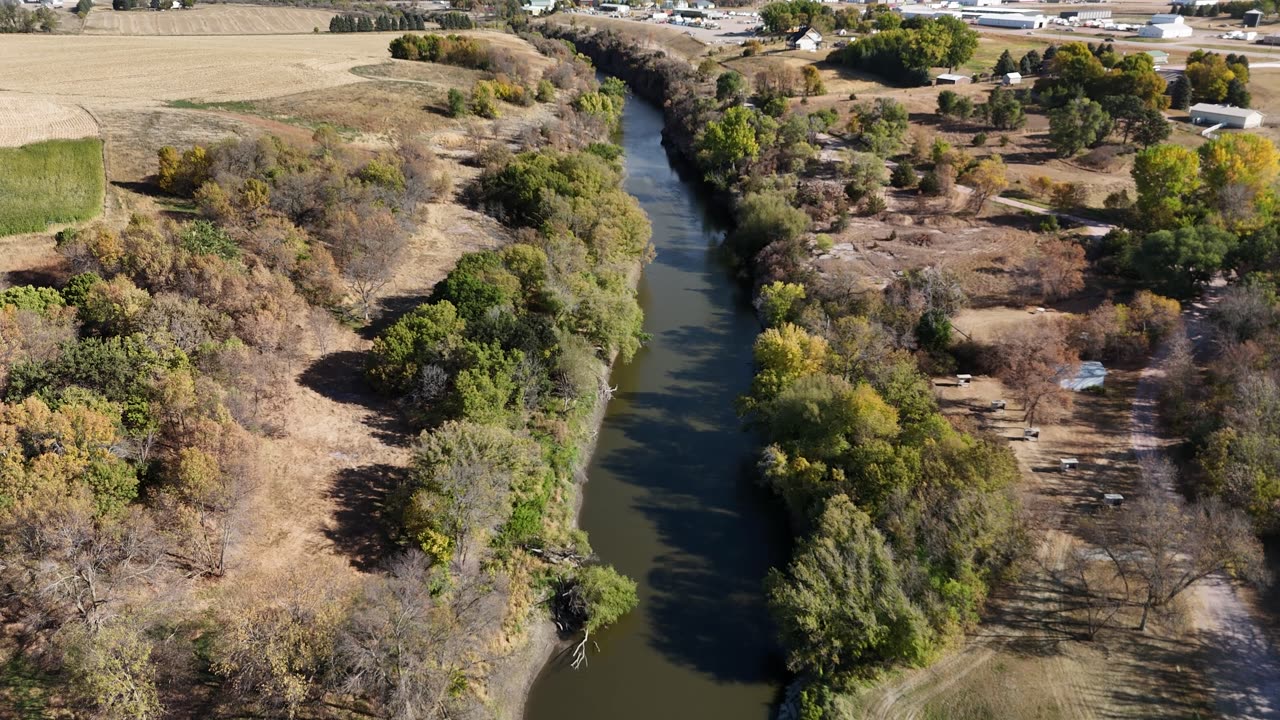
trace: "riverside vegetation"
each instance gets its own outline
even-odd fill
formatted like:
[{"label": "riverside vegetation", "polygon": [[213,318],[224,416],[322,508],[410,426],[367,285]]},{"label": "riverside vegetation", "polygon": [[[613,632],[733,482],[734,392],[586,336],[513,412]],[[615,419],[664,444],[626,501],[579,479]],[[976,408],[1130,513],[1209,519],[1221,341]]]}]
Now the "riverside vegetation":
[{"label": "riverside vegetation", "polygon": [[[854,102],[844,136],[856,149],[836,166],[837,185],[819,168],[815,135],[835,125],[837,113],[794,105],[787,98],[821,92],[817,84],[774,66],[749,81],[731,69],[718,74],[632,42],[617,33],[548,22],[540,31],[566,40],[665,110],[667,143],[731,208],[735,226],[725,244],[754,282],[763,331],[755,346],[756,382],[739,404],[745,420],[763,436],[759,475],[785,501],[798,542],[790,564],[773,572],[765,588],[792,668],[800,677],[788,700],[796,717],[853,718],[859,688],[896,666],[922,665],[978,621],[988,595],[1030,545],[1015,490],[1021,474],[1007,443],[940,413],[924,369],[945,371],[966,348],[952,344],[950,319],[967,301],[961,279],[936,266],[907,270],[881,291],[868,291],[837,271],[816,272],[807,258],[824,243],[815,226],[842,228],[850,213],[877,215],[885,209],[881,187],[917,188],[920,196],[950,195],[957,180],[967,183],[974,215],[1009,185],[999,155],[978,160],[938,139],[931,146],[910,139],[907,110],[890,98]],[[1031,108],[1048,114],[1052,150],[1065,158],[1104,145],[1113,134],[1140,145],[1133,171],[1138,198],[1119,193],[1106,206],[1124,227],[1086,249],[1067,239],[1049,244],[1030,269],[1046,298],[1080,290],[1087,250],[1096,270],[1138,290],[1129,304],[1107,303],[1074,321],[1041,324],[965,361],[992,371],[1027,410],[1027,421],[1051,415],[1071,400],[1053,378],[1082,357],[1124,361],[1174,342],[1175,393],[1166,401],[1193,431],[1199,459],[1194,496],[1217,495],[1254,514],[1256,530],[1271,527],[1276,484],[1267,466],[1276,432],[1265,419],[1276,378],[1251,361],[1268,357],[1275,336],[1272,184],[1276,176],[1276,146],[1255,134],[1230,134],[1193,150],[1162,143],[1170,132],[1161,110],[1192,97],[1244,96],[1248,59],[1197,53],[1196,74],[1217,79],[1212,87],[1168,89],[1143,54],[1121,59],[1105,47],[1073,43],[999,63],[1039,74],[1032,92],[995,91],[981,107],[944,90],[938,101],[943,117],[976,117],[985,128],[1015,129]],[[1085,588],[1091,608],[1140,608],[1142,630],[1150,611],[1167,609],[1179,593],[1215,571],[1251,581],[1261,578],[1259,546],[1239,512],[1210,499],[1151,512],[1145,500],[1091,537],[1120,557],[1112,573],[1146,583],[1129,598]],[[977,43],[972,31],[946,22],[912,20],[851,43],[828,59],[857,66],[891,54],[896,61],[875,66],[906,85],[931,67],[963,65]],[[1190,353],[1180,341],[1179,303],[1224,270],[1247,277],[1218,318],[1228,357],[1213,373],[1223,395],[1188,401],[1175,390],[1196,385]],[[1044,182],[1063,207],[1082,206],[1073,184]],[[1184,569],[1145,535],[1160,536],[1190,559]],[[787,11],[830,15],[816,3],[791,2]],[[1117,615],[1090,615],[1088,639]],[[891,156],[899,163],[891,178],[883,163]],[[913,166],[933,165],[921,178]],[[1177,520],[1153,523],[1161,512]]]},{"label": "riverside vegetation", "polygon": [[633,582],[593,560],[585,535],[575,530],[576,470],[607,388],[603,373],[614,356],[630,357],[644,338],[632,280],[650,254],[648,221],[621,186],[620,148],[583,139],[608,137],[625,101],[620,83],[596,84],[591,67],[558,43],[538,40],[560,63],[548,79],[561,101],[556,118],[532,133],[518,154],[499,143],[481,153],[482,172],[461,194],[510,228],[516,243],[463,257],[429,299],[384,328],[365,357],[369,382],[393,401],[414,431],[409,469],[385,499],[382,521],[392,542],[383,569],[351,583],[293,574],[253,600],[232,593],[240,579],[228,564],[246,522],[245,503],[263,482],[261,443],[278,432],[275,415],[300,362],[324,352],[338,325],[368,322],[428,203],[450,196],[452,183],[427,145],[405,138],[378,152],[355,148],[325,125],[305,144],[271,136],[159,151],[155,188],[195,212],[182,221],[134,214],[123,228],[106,222],[58,233],[58,249],[74,273],[61,287],[21,286],[0,293],[0,564],[1,616],[21,643],[22,655],[5,671],[57,690],[58,701],[74,711],[120,720],[245,712],[294,717],[478,718],[501,710],[485,692],[487,675],[522,642],[529,626],[551,615],[563,631],[588,634],[626,614],[636,602]]}]

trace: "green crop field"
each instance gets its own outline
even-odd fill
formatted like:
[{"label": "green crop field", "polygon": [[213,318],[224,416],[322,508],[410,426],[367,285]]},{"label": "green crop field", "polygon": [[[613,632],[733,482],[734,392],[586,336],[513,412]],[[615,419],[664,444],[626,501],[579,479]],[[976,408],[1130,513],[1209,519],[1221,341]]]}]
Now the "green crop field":
[{"label": "green crop field", "polygon": [[14,148],[0,148],[0,236],[45,230],[50,224],[86,220],[98,214],[102,208],[105,182],[101,141],[96,138],[74,140],[55,140]]}]

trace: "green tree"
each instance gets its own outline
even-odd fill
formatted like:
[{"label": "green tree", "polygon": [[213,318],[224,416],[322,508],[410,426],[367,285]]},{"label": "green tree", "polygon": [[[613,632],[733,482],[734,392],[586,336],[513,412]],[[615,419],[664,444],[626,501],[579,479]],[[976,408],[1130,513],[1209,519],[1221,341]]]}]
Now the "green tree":
[{"label": "green tree", "polygon": [[93,0],[78,0],[75,11],[78,16],[83,19],[88,16],[93,7]]},{"label": "green tree", "polygon": [[1237,237],[1226,231],[1209,225],[1157,231],[1146,235],[1135,250],[1131,261],[1134,270],[1148,286],[1167,296],[1178,298],[1189,297],[1223,267],[1225,260],[1237,246]]},{"label": "green tree", "polygon": [[722,187],[743,169],[746,163],[759,156],[760,146],[752,120],[752,110],[742,107],[730,107],[719,121],[710,121],[697,141],[698,154],[705,167],[709,167],[709,179]]},{"label": "green tree", "polygon": [[1103,142],[1110,133],[1113,121],[1099,103],[1082,98],[1074,98],[1061,107],[1049,112],[1050,127],[1049,140],[1059,156],[1070,157],[1089,147],[1094,147]]},{"label": "green tree", "polygon": [[741,104],[747,95],[747,86],[745,78],[738,72],[731,70],[718,75],[716,86],[716,99],[720,102],[735,105]]},{"label": "green tree", "polygon": [[768,599],[788,651],[788,665],[793,671],[808,672],[826,678],[857,673],[885,663],[901,662],[914,663],[925,659],[932,638],[922,613],[908,600],[891,552],[869,516],[855,507],[846,495],[837,495],[829,500],[813,534],[802,542],[785,574],[772,570],[767,582]]},{"label": "green tree", "polygon": [[778,327],[765,330],[757,339],[754,346],[754,355],[757,371],[753,384],[752,397],[748,402],[748,409],[756,404],[770,400],[799,379],[821,371],[829,358],[829,347],[826,341],[820,336],[810,334],[800,327],[790,323],[784,323]]},{"label": "green tree", "polygon": [[994,128],[1004,130],[1013,130],[1022,127],[1026,122],[1025,112],[1021,103],[1012,92],[997,87],[993,89],[989,96],[986,110],[988,119]]},{"label": "green tree", "polygon": [[1189,80],[1185,74],[1178,77],[1170,87],[1171,108],[1182,110],[1186,110],[1189,108],[1193,94],[1193,90]]},{"label": "green tree", "polygon": [[805,65],[802,69],[803,91],[804,97],[819,96],[826,93],[825,85],[817,68],[812,65]]},{"label": "green tree", "polygon": [[450,117],[457,118],[462,117],[468,114],[468,102],[464,93],[456,88],[450,88],[447,94],[447,101],[448,113]]},{"label": "green tree", "polygon": [[903,160],[897,163],[890,176],[890,182],[893,187],[900,189],[909,189],[915,187],[918,181],[918,177],[914,167],[908,160]]},{"label": "green tree", "polygon": [[1137,194],[1136,204],[1137,216],[1150,227],[1161,228],[1176,225],[1193,206],[1195,193],[1201,186],[1199,156],[1193,151],[1177,145],[1158,145],[1140,151],[1136,156],[1131,173],[1135,182]]},{"label": "green tree", "polygon": [[1239,78],[1233,78],[1228,84],[1227,90],[1224,99],[1227,104],[1237,107],[1246,108],[1250,107],[1252,100],[1251,95],[1246,86]]},{"label": "green tree", "polygon": [[1014,72],[1018,72],[1018,66],[1007,47],[1002,53],[995,64],[992,71],[994,75],[1002,75]]},{"label": "green tree", "polygon": [[775,281],[760,288],[759,296],[759,310],[767,327],[776,327],[785,322],[795,322],[802,302],[806,296],[805,285]]},{"label": "green tree", "polygon": [[95,707],[104,720],[152,720],[162,717],[164,709],[160,703],[156,686],[151,644],[142,636],[136,623],[118,621],[95,634],[82,627],[69,627],[63,640],[66,667],[74,690],[88,703]]},{"label": "green tree", "polygon": [[793,206],[784,195],[775,191],[749,193],[743,198],[738,209],[738,225],[731,237],[732,244],[747,256],[754,256],[760,249],[773,242],[788,242],[798,237],[809,226],[809,218],[803,211]]}]

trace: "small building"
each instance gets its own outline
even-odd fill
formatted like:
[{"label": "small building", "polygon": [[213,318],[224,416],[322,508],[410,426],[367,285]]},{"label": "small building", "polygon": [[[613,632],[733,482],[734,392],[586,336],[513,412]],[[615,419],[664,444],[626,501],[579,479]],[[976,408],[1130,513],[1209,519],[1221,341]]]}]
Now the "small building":
[{"label": "small building", "polygon": [[1004,74],[1002,77],[1002,84],[1007,86],[1021,84],[1024,76],[1017,72],[1010,72]]},{"label": "small building", "polygon": [[1256,110],[1225,105],[1219,105],[1204,103],[1197,103],[1189,108],[1191,120],[1196,125],[1216,125],[1221,124],[1227,127],[1244,129],[1258,127],[1263,123],[1264,115]]},{"label": "small building", "polygon": [[1068,20],[1082,21],[1107,19],[1112,17],[1112,10],[1087,9],[1085,10],[1069,10],[1060,12],[1058,17]]},{"label": "small building", "polygon": [[971,7],[980,7],[995,6],[1000,4],[1000,0],[959,0],[959,4],[962,6]]},{"label": "small building", "polygon": [[1170,0],[1170,4],[1174,6],[1195,7],[1205,7],[1217,5],[1219,4],[1220,0]]},{"label": "small building", "polygon": [[1004,400],[993,400],[990,404],[990,408],[992,412],[1003,412],[1007,406],[1007,402]]},{"label": "small building", "polygon": [[1066,473],[1078,468],[1079,464],[1079,460],[1075,458],[1060,458],[1060,471]]},{"label": "small building", "polygon": [[1123,504],[1125,498],[1122,494],[1116,493],[1104,493],[1102,496],[1102,503],[1107,506],[1112,507],[1117,507]]},{"label": "small building", "polygon": [[555,4],[555,0],[525,0],[523,8],[527,13],[533,16],[539,16],[545,13],[550,13],[553,9]]},{"label": "small building", "polygon": [[1183,23],[1164,23],[1162,24],[1152,24],[1146,25],[1139,29],[1138,36],[1143,38],[1160,39],[1190,38],[1193,34],[1191,27]]},{"label": "small building", "polygon": [[1153,15],[1146,23],[1152,25],[1163,24],[1185,24],[1185,18],[1181,15],[1174,13],[1163,13]]},{"label": "small building", "polygon": [[806,26],[801,28],[787,38],[786,43],[788,49],[809,51],[814,52],[820,48],[823,40],[821,33],[810,27]]},{"label": "small building", "polygon": [[985,14],[977,17],[977,25],[984,26],[1020,29],[1039,29],[1044,27],[1047,19],[1042,15],[997,15]]},{"label": "small building", "polygon": [[972,82],[972,78],[967,75],[949,73],[939,74],[935,80],[935,85],[949,85],[968,84]]},{"label": "small building", "polygon": [[1095,361],[1083,361],[1079,366],[1075,373],[1058,381],[1062,388],[1078,392],[1091,387],[1103,387],[1107,371],[1101,362]]},{"label": "small building", "polygon": [[968,374],[956,374],[957,385],[961,387],[968,386],[972,381],[972,375]]},{"label": "small building", "polygon": [[1144,53],[1151,57],[1154,65],[1158,66],[1166,64],[1169,62],[1169,55],[1167,52],[1159,50],[1148,50]]},{"label": "small building", "polygon": [[615,14],[621,16],[626,16],[630,14],[631,9],[629,5],[618,3],[603,3],[599,5],[599,9],[602,13]]},{"label": "small building", "polygon": [[1257,9],[1253,9],[1246,12],[1243,16],[1243,23],[1245,27],[1258,27],[1260,24],[1263,17],[1263,12]]},{"label": "small building", "polygon": [[1258,42],[1259,44],[1270,45],[1280,45],[1280,34],[1272,34],[1261,38]]},{"label": "small building", "polygon": [[1040,434],[1040,429],[1035,427],[1029,427],[1023,429],[1023,437],[1024,441],[1038,441]]}]

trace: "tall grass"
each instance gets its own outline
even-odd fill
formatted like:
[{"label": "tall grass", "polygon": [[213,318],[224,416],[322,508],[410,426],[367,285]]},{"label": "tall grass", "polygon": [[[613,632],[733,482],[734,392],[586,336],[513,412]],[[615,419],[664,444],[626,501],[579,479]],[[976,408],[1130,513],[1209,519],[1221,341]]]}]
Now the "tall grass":
[{"label": "tall grass", "polygon": [[0,236],[43,230],[53,223],[64,223],[85,220],[97,215],[102,208],[105,182],[101,142],[97,137],[77,140],[55,140],[14,148],[0,148]]}]

